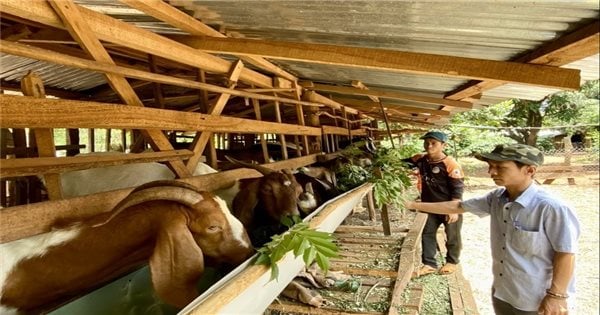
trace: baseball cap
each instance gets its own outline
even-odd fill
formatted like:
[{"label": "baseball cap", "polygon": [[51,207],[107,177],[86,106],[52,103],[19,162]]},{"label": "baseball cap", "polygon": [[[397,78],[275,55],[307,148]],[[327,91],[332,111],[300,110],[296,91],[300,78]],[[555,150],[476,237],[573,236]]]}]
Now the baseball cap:
[{"label": "baseball cap", "polygon": [[431,132],[427,132],[424,136],[420,137],[420,139],[432,138],[445,143],[446,142],[448,141],[448,137],[445,133],[438,131],[429,131]]},{"label": "baseball cap", "polygon": [[538,149],[529,145],[519,144],[505,144],[507,145],[499,144],[489,153],[479,153],[475,154],[475,157],[480,160],[486,161],[490,160],[497,161],[514,161],[529,165],[541,166],[544,160],[543,153]]}]

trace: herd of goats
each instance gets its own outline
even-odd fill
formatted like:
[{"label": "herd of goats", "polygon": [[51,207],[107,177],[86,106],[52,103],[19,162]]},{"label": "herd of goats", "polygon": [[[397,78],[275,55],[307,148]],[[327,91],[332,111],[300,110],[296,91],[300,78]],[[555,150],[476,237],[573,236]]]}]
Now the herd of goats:
[{"label": "herd of goats", "polygon": [[[63,193],[66,198],[130,187],[137,187],[111,211],[99,214],[80,222],[63,222],[56,225],[52,231],[0,245],[0,314],[30,314],[55,308],[95,288],[104,285],[146,263],[150,267],[152,284],[156,294],[162,301],[179,308],[184,307],[199,295],[196,286],[206,266],[237,266],[253,256],[255,249],[270,241],[271,236],[286,231],[280,220],[287,216],[305,217],[325,202],[339,195],[335,182],[335,174],[331,165],[304,167],[294,172],[290,170],[275,171],[260,165],[228,158],[232,164],[257,170],[263,177],[239,179],[232,187],[212,192],[200,191],[194,186],[174,180],[174,175],[165,165],[158,163],[139,163],[67,172],[61,175]],[[199,163],[193,176],[217,172],[205,164]],[[372,151],[372,147],[367,146],[365,151]],[[335,163],[349,163],[339,160]]]}]

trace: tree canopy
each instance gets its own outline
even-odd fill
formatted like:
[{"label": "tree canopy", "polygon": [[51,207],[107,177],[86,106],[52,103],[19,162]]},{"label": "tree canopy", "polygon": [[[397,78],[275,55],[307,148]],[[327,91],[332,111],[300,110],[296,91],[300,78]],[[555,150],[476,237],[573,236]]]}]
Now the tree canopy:
[{"label": "tree canopy", "polygon": [[[540,127],[589,125],[598,125],[598,109],[600,97],[599,80],[593,80],[584,83],[579,91],[568,91],[560,92],[550,95],[539,101],[512,99],[493,106],[456,115],[452,120],[452,124],[466,124],[495,127],[505,127],[500,130],[504,135],[519,143],[531,145],[536,145]],[[573,133],[575,128],[567,128],[567,133]]]}]

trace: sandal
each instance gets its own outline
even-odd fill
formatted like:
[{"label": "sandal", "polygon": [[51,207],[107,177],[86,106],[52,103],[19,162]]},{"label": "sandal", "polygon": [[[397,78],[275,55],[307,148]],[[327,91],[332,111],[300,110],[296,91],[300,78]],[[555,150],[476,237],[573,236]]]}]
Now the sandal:
[{"label": "sandal", "polygon": [[451,274],[455,272],[458,266],[457,264],[450,263],[446,263],[439,271],[439,273],[443,275],[447,275]]},{"label": "sandal", "polygon": [[413,271],[412,276],[412,278],[415,278],[423,276],[429,274],[435,273],[437,270],[437,269],[428,265],[423,265],[419,270]]}]

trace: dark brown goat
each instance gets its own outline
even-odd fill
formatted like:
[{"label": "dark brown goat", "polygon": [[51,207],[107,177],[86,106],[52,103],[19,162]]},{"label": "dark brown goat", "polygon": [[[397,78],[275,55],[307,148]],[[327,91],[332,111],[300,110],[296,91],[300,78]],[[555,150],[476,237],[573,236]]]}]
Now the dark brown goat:
[{"label": "dark brown goat", "polygon": [[229,161],[238,165],[254,169],[262,173],[264,177],[245,179],[240,180],[239,191],[235,196],[232,203],[232,212],[242,223],[248,232],[252,241],[255,246],[261,246],[268,241],[271,235],[276,234],[283,231],[280,225],[281,219],[287,216],[300,215],[298,207],[299,197],[303,191],[301,187],[290,170],[275,171],[260,165],[243,162],[226,156]]},{"label": "dark brown goat", "polygon": [[101,214],[67,228],[0,245],[2,271],[0,277],[0,312],[18,311],[35,313],[81,294],[118,277],[149,260],[153,286],[158,296],[165,302],[180,307],[187,305],[198,295],[196,285],[204,270],[205,259],[211,259],[216,263],[240,264],[254,253],[242,224],[229,212],[224,201],[210,193],[198,191],[194,186],[174,181],[157,181],[140,186],[129,195],[109,214]]}]

